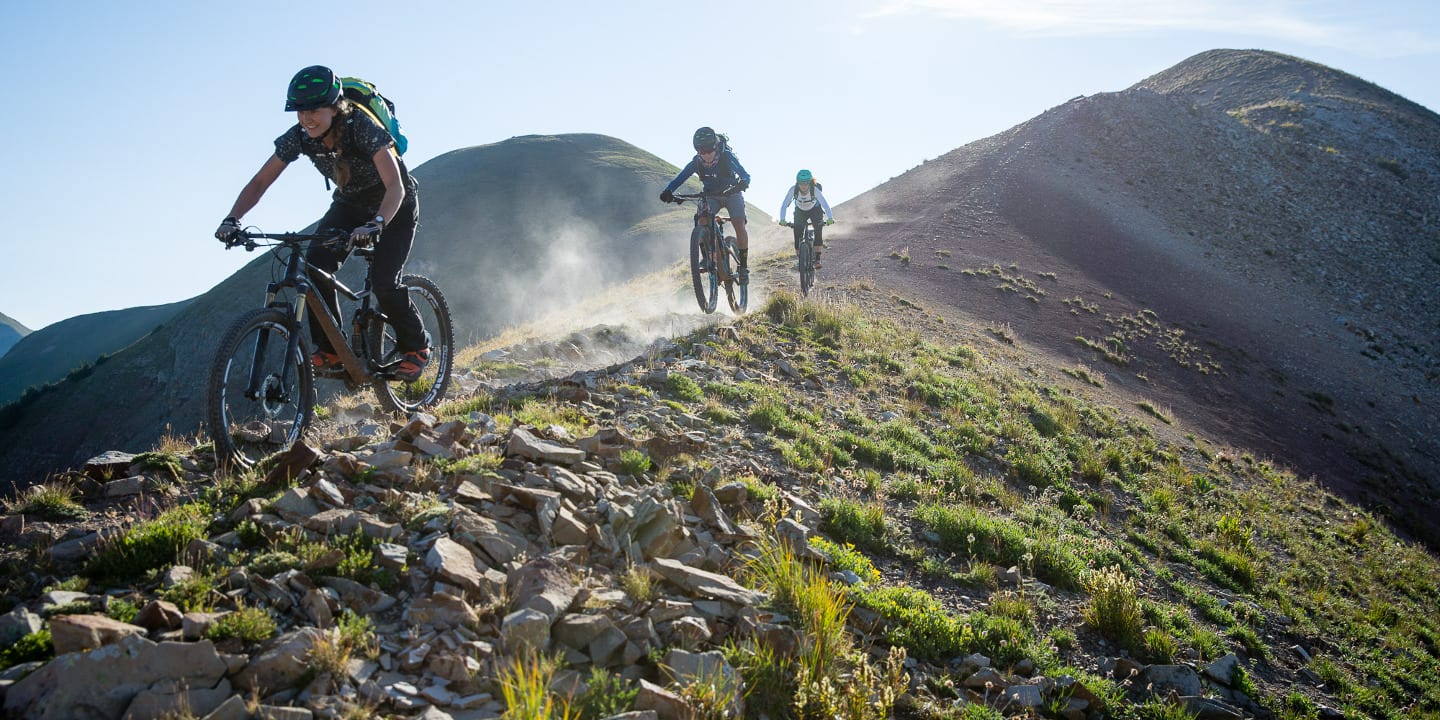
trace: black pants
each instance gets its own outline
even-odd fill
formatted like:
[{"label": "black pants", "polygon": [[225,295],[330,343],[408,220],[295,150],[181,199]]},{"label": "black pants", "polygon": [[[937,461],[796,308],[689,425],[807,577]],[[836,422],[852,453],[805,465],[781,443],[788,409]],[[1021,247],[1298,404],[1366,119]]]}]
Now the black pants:
[{"label": "black pants", "polygon": [[[387,223],[375,246],[370,272],[371,287],[379,307],[395,330],[397,349],[401,352],[423,349],[426,345],[425,332],[421,318],[401,282],[404,264],[412,247],[418,220],[418,200],[413,191],[406,196],[395,217]],[[334,202],[319,224],[320,229],[333,228],[349,230],[364,224],[375,216],[375,209]],[[330,245],[312,242],[305,259],[313,266],[330,273],[336,272],[348,256],[350,250],[343,244]],[[312,273],[310,278],[315,292],[343,325],[344,320],[340,315],[338,294],[332,282]],[[334,352],[313,314],[309,318],[311,340],[317,351]]]},{"label": "black pants", "polygon": [[801,210],[797,207],[794,211],[793,233],[795,242],[797,246],[803,236],[805,223],[809,222],[814,228],[814,244],[818,246],[822,245],[822,233],[824,214],[823,210],[818,202],[816,205],[808,211]]}]

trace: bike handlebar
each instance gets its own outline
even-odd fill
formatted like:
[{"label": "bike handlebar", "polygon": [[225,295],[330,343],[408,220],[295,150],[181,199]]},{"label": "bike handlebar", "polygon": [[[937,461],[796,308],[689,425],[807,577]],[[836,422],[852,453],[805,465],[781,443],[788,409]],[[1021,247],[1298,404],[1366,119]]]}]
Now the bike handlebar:
[{"label": "bike handlebar", "polygon": [[737,187],[731,187],[719,192],[704,192],[692,194],[685,194],[675,193],[671,196],[678,202],[686,200],[698,200],[705,197],[718,196],[729,196],[742,191]]},{"label": "bike handlebar", "polygon": [[349,241],[350,232],[336,229],[328,232],[312,233],[269,233],[240,230],[224,241],[226,249],[243,246],[249,252],[263,246],[298,245],[305,242],[316,241],[329,243],[341,240]]}]

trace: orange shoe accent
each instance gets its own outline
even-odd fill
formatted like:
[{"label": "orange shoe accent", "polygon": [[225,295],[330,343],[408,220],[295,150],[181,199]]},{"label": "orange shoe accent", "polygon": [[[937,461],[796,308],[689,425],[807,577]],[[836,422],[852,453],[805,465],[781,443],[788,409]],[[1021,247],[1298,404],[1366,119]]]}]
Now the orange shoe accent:
[{"label": "orange shoe accent", "polygon": [[396,376],[408,382],[412,382],[420,377],[429,360],[430,352],[429,348],[403,353],[403,360],[396,370]]},{"label": "orange shoe accent", "polygon": [[311,354],[311,361],[313,366],[318,369],[332,367],[341,365],[341,360],[338,354],[322,351],[317,351]]}]

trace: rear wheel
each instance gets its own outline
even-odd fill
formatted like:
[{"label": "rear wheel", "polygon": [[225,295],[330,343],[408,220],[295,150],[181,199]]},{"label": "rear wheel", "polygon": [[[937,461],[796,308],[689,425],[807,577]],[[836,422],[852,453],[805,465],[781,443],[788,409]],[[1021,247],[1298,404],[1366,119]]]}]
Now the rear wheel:
[{"label": "rear wheel", "polygon": [[241,316],[224,335],[212,365],[207,389],[208,395],[207,419],[218,465],[229,470],[243,470],[253,466],[264,457],[285,449],[298,440],[312,419],[315,399],[312,367],[309,360],[309,346],[303,333],[298,333],[294,352],[287,356],[291,338],[297,331],[287,313],[277,308],[261,308]]},{"label": "rear wheel", "polygon": [[427,278],[416,275],[404,275],[401,282],[407,289],[410,301],[418,310],[429,340],[430,358],[420,377],[410,382],[396,376],[393,368],[403,360],[396,345],[394,330],[376,314],[367,323],[365,332],[367,352],[381,368],[392,367],[376,371],[373,386],[380,404],[389,412],[409,414],[437,403],[444,397],[450,383],[454,352],[453,328],[448,304],[437,285]]},{"label": "rear wheel", "polygon": [[697,226],[692,232],[690,243],[690,263],[692,284],[697,302],[704,313],[713,313],[716,307],[718,296],[718,275],[715,267],[705,268],[709,248],[709,232],[706,228]]},{"label": "rear wheel", "polygon": [[724,274],[726,278],[724,285],[728,303],[732,312],[736,314],[744,314],[748,303],[748,282],[742,283],[739,279],[739,265],[738,252],[735,238],[727,236],[723,241],[721,256],[725,265]]}]

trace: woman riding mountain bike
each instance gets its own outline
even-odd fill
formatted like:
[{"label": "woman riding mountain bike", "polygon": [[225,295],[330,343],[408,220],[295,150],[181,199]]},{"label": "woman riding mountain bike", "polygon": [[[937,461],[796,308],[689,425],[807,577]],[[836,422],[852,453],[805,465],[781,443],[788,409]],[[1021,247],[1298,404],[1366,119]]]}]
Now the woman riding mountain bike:
[{"label": "woman riding mountain bike", "polygon": [[[814,178],[810,170],[802,169],[797,174],[795,183],[786,193],[778,216],[780,225],[793,227],[794,237],[797,246],[803,237],[805,225],[809,223],[813,228],[815,254],[813,264],[814,268],[820,268],[821,250],[824,246],[821,225],[829,225],[834,223],[833,213],[821,190],[821,186]],[[786,221],[786,212],[793,201],[795,205],[794,222]]]},{"label": "woman riding mountain bike", "polygon": [[[341,79],[326,66],[310,66],[299,71],[289,83],[285,110],[296,112],[298,122],[275,140],[275,151],[242,190],[214,235],[223,241],[236,237],[241,228],[239,219],[252,209],[291,162],[305,154],[329,182],[336,184],[330,207],[319,223],[319,228],[349,230],[352,244],[375,245],[370,279],[376,300],[396,334],[396,348],[404,357],[396,375],[409,381],[419,377],[430,358],[429,339],[420,316],[400,278],[412,246],[418,219],[417,184],[396,152],[393,136],[366,113],[358,110],[343,96]],[[324,272],[311,275],[311,284],[336,317],[340,317],[339,300],[332,276],[351,252],[351,243],[311,243],[305,261]],[[310,331],[314,352],[310,360],[317,369],[333,368],[340,360],[311,314]]]},{"label": "woman riding mountain bike", "polygon": [[[660,200],[667,203],[675,201],[674,193],[690,176],[699,173],[705,197],[704,210],[712,215],[723,207],[728,211],[731,224],[734,228],[739,268],[738,273],[740,284],[748,284],[748,233],[746,229],[745,203],[742,192],[750,185],[750,176],[728,145],[727,138],[707,126],[697,129],[692,137],[692,144],[697,154],[660,194]],[[721,194],[732,189],[732,194]]]}]

